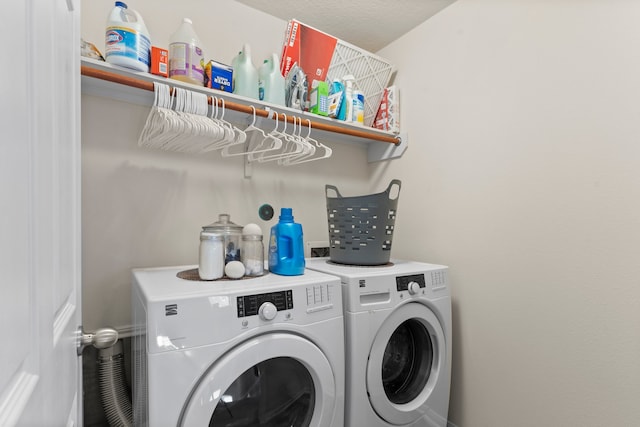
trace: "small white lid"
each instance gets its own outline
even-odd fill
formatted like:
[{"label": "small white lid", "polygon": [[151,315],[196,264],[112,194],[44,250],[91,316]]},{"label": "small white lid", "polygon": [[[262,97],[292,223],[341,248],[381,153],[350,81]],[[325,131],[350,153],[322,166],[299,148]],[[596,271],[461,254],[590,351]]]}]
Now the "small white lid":
[{"label": "small white lid", "polygon": [[262,236],[262,231],[260,227],[256,224],[252,223],[245,225],[242,230],[242,234],[245,235],[257,235]]}]

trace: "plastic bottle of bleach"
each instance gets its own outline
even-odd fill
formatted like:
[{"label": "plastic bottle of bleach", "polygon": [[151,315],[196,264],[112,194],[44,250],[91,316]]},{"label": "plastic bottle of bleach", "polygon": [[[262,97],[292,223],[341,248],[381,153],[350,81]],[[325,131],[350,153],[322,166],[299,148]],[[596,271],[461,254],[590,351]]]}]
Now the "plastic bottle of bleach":
[{"label": "plastic bottle of bleach", "polygon": [[273,104],[284,106],[286,106],[285,99],[285,80],[280,71],[278,55],[274,52],[269,59],[265,59],[259,70],[259,93],[260,99]]},{"label": "plastic bottle of bleach", "polygon": [[304,254],[303,233],[301,224],[294,222],[291,208],[281,208],[281,212],[278,223],[271,228],[268,257],[269,269],[272,273],[288,276],[300,275],[304,274],[305,264]]},{"label": "plastic bottle of bleach", "polygon": [[182,23],[176,32],[171,35],[169,42],[169,69],[168,73],[170,78],[202,86],[204,85],[204,72],[202,62],[204,58],[202,44],[193,28],[191,19],[184,18]]},{"label": "plastic bottle of bleach", "polygon": [[252,63],[250,47],[247,43],[243,47],[243,48],[233,60],[232,62],[233,70],[233,93],[255,99],[260,99],[259,95],[258,72],[256,68]]},{"label": "plastic bottle of bleach", "polygon": [[124,2],[116,1],[115,6],[108,17],[105,36],[105,58],[107,62],[141,71],[149,72],[150,64],[150,37],[148,31],[140,14],[136,11],[128,8]]}]

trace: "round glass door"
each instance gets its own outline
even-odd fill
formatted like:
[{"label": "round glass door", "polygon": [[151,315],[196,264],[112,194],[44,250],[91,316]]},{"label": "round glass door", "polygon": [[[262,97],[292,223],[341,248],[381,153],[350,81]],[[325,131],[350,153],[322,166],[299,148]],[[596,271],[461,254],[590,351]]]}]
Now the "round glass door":
[{"label": "round glass door", "polygon": [[446,360],[446,347],[444,332],[436,316],[427,306],[419,303],[409,303],[400,307],[388,316],[380,327],[372,344],[367,369],[367,389],[371,405],[377,414],[388,423],[400,425],[410,424],[421,417],[434,389],[441,380],[442,365]]},{"label": "round glass door", "polygon": [[387,397],[393,404],[406,404],[417,398],[423,390],[431,373],[433,358],[433,347],[430,335],[423,323],[414,319],[409,319],[398,326],[389,339],[384,352],[381,371],[383,387]]},{"label": "round glass door", "polygon": [[316,345],[301,336],[285,333],[273,333],[249,339],[216,359],[194,387],[182,411],[179,426],[246,427],[262,426],[267,427],[291,426],[296,427],[327,427],[333,418],[336,405],[336,387],[333,370],[327,358]]},{"label": "round glass door", "polygon": [[273,427],[289,426],[294,427],[309,427],[315,404],[315,389],[312,377],[303,364],[294,359],[286,357],[275,357],[261,362],[248,369],[236,379],[220,398],[209,423],[209,427],[252,427],[256,426]]}]

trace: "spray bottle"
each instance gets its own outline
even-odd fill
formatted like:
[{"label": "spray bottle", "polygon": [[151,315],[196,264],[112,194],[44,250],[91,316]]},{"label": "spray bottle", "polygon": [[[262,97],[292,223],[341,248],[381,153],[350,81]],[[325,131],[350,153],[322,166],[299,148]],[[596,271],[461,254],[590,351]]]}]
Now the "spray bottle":
[{"label": "spray bottle", "polygon": [[356,78],[352,75],[347,75],[343,77],[344,85],[344,95],[338,119],[343,120],[346,122],[351,122],[353,118],[353,83]]}]

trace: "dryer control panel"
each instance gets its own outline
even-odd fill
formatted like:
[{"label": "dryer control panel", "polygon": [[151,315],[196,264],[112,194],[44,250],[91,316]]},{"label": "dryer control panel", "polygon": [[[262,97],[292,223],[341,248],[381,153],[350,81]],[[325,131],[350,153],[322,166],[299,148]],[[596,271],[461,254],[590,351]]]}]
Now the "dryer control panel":
[{"label": "dryer control panel", "polygon": [[426,286],[425,278],[424,274],[412,274],[414,275],[400,276],[396,276],[396,283],[397,291],[408,291],[410,283],[417,283],[420,288],[425,288]]},{"label": "dryer control panel", "polygon": [[293,297],[292,290],[285,290],[283,291],[250,295],[237,297],[237,313],[239,318],[244,317],[258,315],[260,307],[265,303],[272,303],[278,311],[293,309]]}]

